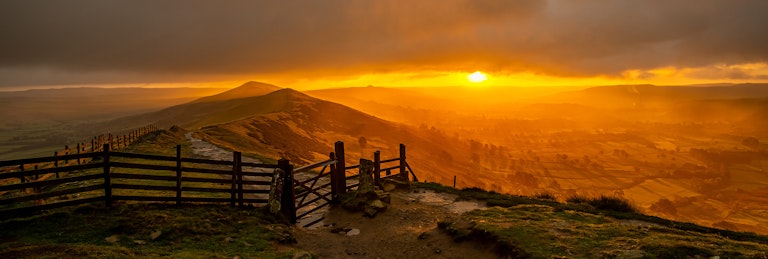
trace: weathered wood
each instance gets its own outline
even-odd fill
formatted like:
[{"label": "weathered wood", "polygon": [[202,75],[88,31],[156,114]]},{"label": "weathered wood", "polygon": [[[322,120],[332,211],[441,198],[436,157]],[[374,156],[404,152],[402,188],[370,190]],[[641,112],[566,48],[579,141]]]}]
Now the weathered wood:
[{"label": "weathered wood", "polygon": [[179,205],[181,204],[182,190],[182,168],[181,145],[177,145],[176,148],[176,204]]},{"label": "weathered wood", "polygon": [[0,185],[0,191],[4,191],[24,189],[29,188],[38,188],[66,183],[97,179],[102,177],[102,174],[90,174],[92,175],[87,175],[72,177],[68,177],[57,179],[43,181],[37,182],[27,182],[15,184],[5,185]]},{"label": "weathered wood", "polygon": [[318,162],[308,165],[298,168],[293,172],[295,173],[299,173],[311,170],[312,169],[323,166],[326,166],[335,163],[335,161],[331,159],[323,161],[319,162]]},{"label": "weathered wood", "polygon": [[96,190],[103,189],[103,184],[94,185],[74,188],[49,192],[37,194],[15,197],[7,199],[0,199],[0,205],[9,204],[28,201],[37,200],[58,196],[84,192]]},{"label": "weathered wood", "polygon": [[[166,181],[171,182],[175,182],[177,177],[173,176],[169,176],[149,175],[137,174],[117,173],[111,173],[111,178],[118,179],[128,179],[147,180]],[[218,179],[210,179],[213,180],[220,180]],[[184,179],[185,181],[188,179]]]},{"label": "weathered wood", "polygon": [[108,208],[112,206],[112,195],[111,178],[110,165],[111,167],[110,160],[110,147],[108,144],[104,144],[103,149],[103,166],[104,164],[103,172],[104,182],[105,192],[104,190],[105,196],[105,204]]},{"label": "weathered wood", "polygon": [[233,172],[230,170],[213,169],[199,168],[184,167],[183,170],[185,172],[191,172],[209,174],[229,175]]},{"label": "weathered wood", "polygon": [[[57,179],[60,178],[60,174],[58,170],[58,169],[55,172],[55,174]],[[58,164],[58,160],[54,160],[54,167],[57,168],[58,168]],[[58,156],[58,152],[54,152],[54,157]]]},{"label": "weathered wood", "polygon": [[261,172],[245,172],[241,171],[241,174],[244,176],[249,176],[266,177],[271,177],[272,175],[271,173]]},{"label": "weathered wood", "polygon": [[132,158],[149,160],[164,161],[171,161],[175,162],[177,159],[176,157],[166,156],[155,155],[141,154],[130,153],[120,152],[111,152],[111,156],[115,157],[128,158]]},{"label": "weathered wood", "polygon": [[3,174],[0,174],[0,179],[17,178],[36,175],[54,173],[61,171],[74,171],[83,170],[102,167],[102,163],[95,163],[91,164],[76,165],[63,167],[53,167],[40,169],[20,171],[7,173]]},{"label": "weathered wood", "polygon": [[88,169],[97,168],[101,167],[101,162],[96,164],[92,164],[76,165],[64,167],[49,167],[41,169],[29,170],[20,171],[0,174],[0,179],[17,178],[42,174],[46,174],[53,173],[60,171],[75,171]]},{"label": "weathered wood", "polygon": [[241,180],[240,182],[244,184],[255,185],[268,185],[272,183],[269,181],[251,180]]},{"label": "weathered wood", "polygon": [[213,160],[206,159],[188,158],[182,158],[182,162],[189,163],[207,164],[218,165],[233,165],[233,161]]},{"label": "weathered wood", "polygon": [[112,189],[118,189],[139,190],[151,190],[170,191],[174,191],[177,189],[173,186],[167,186],[147,185],[125,184],[112,184]]},{"label": "weathered wood", "polygon": [[113,167],[126,168],[141,169],[150,170],[171,171],[175,171],[177,167],[173,166],[154,165],[142,164],[135,163],[115,162],[111,162],[111,163]]},{"label": "weathered wood", "polygon": [[381,170],[380,151],[378,151],[378,150],[374,152],[374,157],[373,166],[374,166],[373,170],[374,182],[376,186],[381,186],[380,175]]},{"label": "weathered wood", "polygon": [[[304,190],[296,194],[296,199],[302,198],[305,197],[311,193],[314,193],[310,190]],[[328,187],[331,186],[331,182],[324,184],[314,188],[316,190],[323,189]]]},{"label": "weathered wood", "polygon": [[[302,202],[298,204],[296,208],[297,210],[303,207],[318,201],[321,200],[325,200],[325,201],[330,203],[331,202],[330,198],[327,197],[331,195],[330,193],[325,193],[327,194],[320,195],[313,199],[306,202],[307,203]],[[300,218],[304,216],[302,216],[297,216],[297,218]]]},{"label": "weathered wood", "polygon": [[217,183],[224,184],[231,183],[231,180],[220,178],[209,178],[189,177],[183,177],[182,181],[187,182],[192,182],[211,183]]},{"label": "weathered wood", "polygon": [[335,159],[336,163],[330,165],[330,180],[331,186],[332,200],[335,204],[336,203],[340,202],[339,195],[340,191],[337,189],[338,185],[335,180],[336,179],[338,160],[336,159],[335,152],[330,152],[329,156],[331,161]]},{"label": "weathered wood", "polygon": [[247,189],[242,191],[246,194],[269,194],[270,192],[270,190],[265,189],[261,190],[255,189]]},{"label": "weathered wood", "polygon": [[332,176],[331,181],[336,183],[336,187],[335,189],[337,195],[343,195],[346,191],[346,168],[344,147],[344,143],[340,141],[335,142],[335,153],[337,162],[336,165],[336,170]]},{"label": "weathered wood", "polygon": [[231,175],[231,185],[230,190],[231,188],[231,193],[230,197],[231,201],[230,202],[231,206],[235,206],[236,205],[237,185],[237,176],[236,172],[238,165],[235,165],[234,161],[237,154],[233,153],[233,161]]},{"label": "weathered wood", "polygon": [[[235,152],[234,158],[233,163],[234,161],[235,174],[236,172],[238,182],[237,186],[238,192],[238,205],[240,206],[244,206],[243,201],[244,197],[243,190],[243,180],[242,169],[241,164],[242,156],[241,152]],[[268,185],[271,182],[267,182]]]},{"label": "weathered wood", "polygon": [[345,167],[345,170],[357,169],[361,166],[358,164],[357,165],[353,165]]},{"label": "weathered wood", "polygon": [[396,165],[394,166],[393,166],[385,168],[379,169],[382,171],[388,171],[398,169],[400,168],[400,165]]},{"label": "weathered wood", "polygon": [[132,196],[114,195],[113,197],[112,195],[112,200],[117,201],[144,201],[165,202],[174,202],[176,199],[176,197],[168,196],[169,197],[147,196]]},{"label": "weathered wood", "polygon": [[12,166],[16,166],[24,164],[33,164],[65,160],[81,158],[89,158],[101,156],[101,154],[84,153],[82,154],[76,154],[56,156],[44,157],[32,158],[12,160],[0,161],[0,167]]},{"label": "weathered wood", "polygon": [[380,163],[387,163],[391,162],[400,161],[400,157],[395,157],[397,158],[393,158],[385,160],[380,161]]},{"label": "weathered wood", "polygon": [[203,192],[222,193],[228,193],[232,191],[230,189],[216,188],[212,188],[194,187],[185,187],[184,186],[183,191],[188,192]]},{"label": "weathered wood", "polygon": [[278,164],[284,172],[283,179],[284,180],[283,187],[283,192],[281,196],[281,210],[291,224],[295,224],[297,220],[296,215],[295,198],[293,184],[293,167],[287,159],[279,159]]},{"label": "weathered wood", "polygon": [[330,202],[326,202],[326,203],[319,205],[318,206],[314,208],[304,212],[301,214],[297,216],[297,218],[301,218],[314,212],[330,204]]},{"label": "weathered wood", "polygon": [[278,168],[278,165],[274,164],[253,163],[251,162],[242,162],[241,160],[241,166],[244,167],[252,167],[270,169],[274,169]]},{"label": "weathered wood", "polygon": [[412,177],[414,182],[418,182],[419,181],[417,177],[410,166],[407,162],[407,160],[405,164]]},{"label": "weathered wood", "polygon": [[404,181],[408,181],[408,175],[406,171],[406,149],[405,144],[401,143],[399,147],[399,159],[400,157],[399,166],[399,173],[402,178]]}]

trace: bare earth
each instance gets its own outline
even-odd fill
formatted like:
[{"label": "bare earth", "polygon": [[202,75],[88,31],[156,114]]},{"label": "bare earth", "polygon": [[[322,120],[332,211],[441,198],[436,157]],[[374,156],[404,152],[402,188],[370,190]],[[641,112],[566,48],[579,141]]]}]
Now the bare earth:
[{"label": "bare earth", "polygon": [[295,228],[294,235],[298,241],[292,248],[310,251],[321,258],[485,258],[494,258],[498,257],[489,249],[480,244],[468,242],[456,243],[448,235],[436,227],[439,221],[455,217],[460,213],[483,206],[473,202],[454,202],[455,196],[420,190],[413,191],[397,190],[392,193],[392,201],[388,209],[372,218],[364,217],[361,212],[351,212],[339,207],[330,208],[323,225],[315,229]]}]

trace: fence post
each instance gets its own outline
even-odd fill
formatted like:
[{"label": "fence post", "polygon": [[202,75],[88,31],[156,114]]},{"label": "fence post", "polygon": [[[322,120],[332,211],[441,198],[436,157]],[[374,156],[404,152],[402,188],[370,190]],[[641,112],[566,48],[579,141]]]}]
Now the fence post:
[{"label": "fence post", "polygon": [[405,144],[401,143],[399,147],[399,160],[400,164],[399,166],[400,176],[403,180],[407,182],[409,179],[408,173],[406,171],[406,149]]},{"label": "fence post", "polygon": [[[57,179],[61,177],[60,176],[58,168],[58,159],[56,160],[54,160],[54,168],[56,168],[55,173]],[[58,156],[58,152],[56,152],[58,151],[54,152],[54,157],[57,157]]]},{"label": "fence post", "polygon": [[338,140],[335,144],[335,153],[337,161],[336,166],[336,171],[332,175],[332,185],[336,185],[337,194],[341,195],[346,193],[346,169],[344,147],[344,143]]},{"label": "fence post", "polygon": [[[24,170],[24,164],[20,164],[19,167],[19,169],[22,173]],[[20,178],[21,183],[25,183],[26,181],[24,176],[20,176],[19,178]]]},{"label": "fence post", "polygon": [[110,146],[106,143],[103,148],[104,174],[105,201],[106,207],[111,208],[112,204],[112,189],[111,185],[110,166]]},{"label": "fence post", "polygon": [[[69,154],[69,150],[68,145],[65,145],[64,150],[64,155],[68,155]],[[65,167],[68,163],[68,159],[65,159],[64,161],[64,165]]]},{"label": "fence post", "polygon": [[176,204],[179,205],[181,204],[182,188],[182,168],[181,149],[181,145],[177,145],[176,148],[176,176],[177,180],[176,185]]},{"label": "fence post", "polygon": [[374,173],[373,171],[374,178],[374,182],[376,186],[381,186],[380,177],[381,166],[380,159],[380,151],[378,150],[374,152]]},{"label": "fence post", "polygon": [[[336,163],[330,165],[329,170],[329,174],[331,181],[331,193],[332,199],[331,197],[332,202],[339,202],[339,195],[338,197],[339,191],[337,190],[337,186],[335,183],[335,177],[337,165]],[[336,160],[335,152],[330,152],[329,157],[330,160]]]},{"label": "fence post", "polygon": [[244,204],[243,180],[242,169],[242,156],[241,152],[235,152],[234,158],[235,170],[237,177],[238,205],[242,207]]},{"label": "fence post", "polygon": [[[81,149],[81,144],[79,143],[77,143],[77,153],[75,154],[80,154],[81,152],[80,153]],[[77,158],[77,163],[78,165],[81,164],[81,159],[79,158]]]},{"label": "fence post", "polygon": [[237,152],[233,152],[233,164],[231,178],[231,188],[230,192],[231,194],[230,199],[230,203],[231,207],[236,205],[237,183],[237,170],[238,165],[236,161],[237,159]]},{"label": "fence post", "polygon": [[297,220],[296,219],[295,198],[293,178],[293,167],[288,159],[280,159],[277,166],[285,172],[284,176],[283,191],[281,195],[281,208],[282,212],[290,222],[291,224],[295,224]]}]

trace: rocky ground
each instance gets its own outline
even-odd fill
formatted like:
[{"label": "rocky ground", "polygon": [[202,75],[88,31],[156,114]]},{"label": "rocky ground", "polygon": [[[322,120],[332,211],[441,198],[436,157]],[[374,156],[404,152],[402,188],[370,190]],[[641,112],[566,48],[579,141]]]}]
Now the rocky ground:
[{"label": "rocky ground", "polygon": [[386,211],[378,213],[374,218],[365,217],[362,212],[351,212],[337,206],[329,210],[325,218],[323,226],[314,229],[296,228],[294,234],[298,242],[293,248],[310,251],[321,258],[496,258],[495,254],[488,248],[473,242],[457,243],[449,235],[438,229],[438,222],[454,218],[469,210],[482,207],[480,203],[467,201],[455,202],[456,196],[449,194],[441,194],[425,190],[397,190],[392,193],[390,206]]}]

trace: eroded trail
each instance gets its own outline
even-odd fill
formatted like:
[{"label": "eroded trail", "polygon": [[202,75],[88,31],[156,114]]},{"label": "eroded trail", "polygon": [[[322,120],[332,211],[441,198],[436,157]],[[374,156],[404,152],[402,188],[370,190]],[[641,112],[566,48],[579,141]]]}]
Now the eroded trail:
[{"label": "eroded trail", "polygon": [[[232,160],[233,156],[232,151],[226,150],[206,141],[194,137],[192,132],[187,132],[185,136],[189,142],[193,153],[196,155],[217,160]],[[297,224],[302,226],[322,218],[327,211],[327,206],[313,212],[300,219]],[[301,215],[305,211],[312,210],[320,204],[323,200],[311,203],[297,211],[297,215]],[[299,173],[294,175],[297,181],[302,181],[315,177],[310,173]],[[244,176],[244,180],[265,181],[272,181],[271,177]],[[244,185],[244,189],[262,189],[266,190],[270,186],[260,185]],[[242,158],[243,162],[256,163],[264,163],[254,158],[243,156]],[[268,198],[266,194],[247,194],[248,198]],[[329,182],[328,176],[319,179],[316,185],[323,185]],[[272,172],[270,169],[243,169],[246,170],[260,172]],[[312,200],[318,196],[311,194],[304,198],[306,200]],[[322,222],[320,222],[309,227],[315,227],[323,224]]]},{"label": "eroded trail", "polygon": [[497,257],[490,249],[473,242],[457,243],[448,235],[437,228],[438,222],[456,217],[461,213],[484,206],[475,202],[454,202],[455,196],[447,194],[440,194],[422,190],[397,190],[392,193],[392,200],[388,209],[372,218],[365,217],[361,213],[350,212],[338,207],[331,208],[326,216],[325,225],[315,229],[296,228],[294,235],[299,242],[295,245],[299,249],[311,251],[322,258],[493,258]]}]

